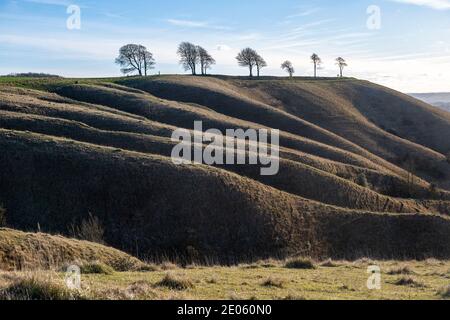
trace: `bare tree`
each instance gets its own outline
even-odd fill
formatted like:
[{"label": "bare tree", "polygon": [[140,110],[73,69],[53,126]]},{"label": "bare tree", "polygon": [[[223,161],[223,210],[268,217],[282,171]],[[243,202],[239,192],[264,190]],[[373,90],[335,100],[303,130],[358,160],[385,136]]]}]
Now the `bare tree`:
[{"label": "bare tree", "polygon": [[314,76],[316,79],[317,75],[317,68],[322,62],[321,58],[316,54],[314,53],[311,57],[311,59],[314,64]]},{"label": "bare tree", "polygon": [[291,62],[287,60],[288,61],[283,62],[283,65],[282,63],[281,68],[287,72],[288,72],[289,76],[292,77],[295,72],[295,70]]},{"label": "bare tree", "polygon": [[183,42],[179,45],[177,53],[180,57],[180,64],[182,64],[185,70],[190,70],[192,73],[192,75],[196,75],[196,67],[199,61],[199,53],[196,46],[194,44],[187,42]]},{"label": "bare tree", "polygon": [[147,48],[141,45],[133,44],[128,44],[120,48],[119,52],[119,56],[116,58],[115,62],[121,66],[121,72],[125,74],[130,74],[136,72],[141,76],[144,74],[147,75],[148,70],[153,68],[155,62],[152,53],[147,50]]},{"label": "bare tree", "polygon": [[197,47],[197,48],[201,70],[202,75],[206,75],[207,73],[207,69],[209,69],[212,65],[216,63],[215,59],[208,53],[208,51],[200,46]]},{"label": "bare tree", "polygon": [[236,58],[240,66],[249,68],[250,76],[251,78],[253,75],[253,69],[256,65],[256,58],[258,55],[255,50],[254,50],[250,48],[245,48],[238,54]]},{"label": "bare tree", "polygon": [[336,60],[336,65],[338,65],[340,70],[340,76],[342,79],[343,75],[343,71],[346,66],[348,66],[348,65],[345,60],[345,59],[341,58],[343,57],[338,57]]},{"label": "bare tree", "polygon": [[267,63],[266,62],[260,55],[255,52],[256,53],[255,60],[255,65],[257,69],[257,75],[259,78],[260,74],[260,70],[265,67],[267,67]]},{"label": "bare tree", "polygon": [[144,75],[147,76],[150,69],[154,69],[155,61],[152,53],[146,50],[143,53],[143,59],[144,71]]}]

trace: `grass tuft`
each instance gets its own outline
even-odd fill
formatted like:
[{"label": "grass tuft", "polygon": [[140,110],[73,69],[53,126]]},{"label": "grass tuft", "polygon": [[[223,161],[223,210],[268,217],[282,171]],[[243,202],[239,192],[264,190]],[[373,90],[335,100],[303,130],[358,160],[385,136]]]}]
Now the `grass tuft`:
[{"label": "grass tuft", "polygon": [[163,262],[160,266],[161,270],[164,270],[165,271],[178,269],[178,265],[175,264],[171,262],[167,261]]},{"label": "grass tuft", "polygon": [[424,287],[424,284],[418,281],[412,277],[408,276],[404,276],[395,281],[394,284],[400,286],[420,287]]},{"label": "grass tuft", "polygon": [[438,291],[438,295],[445,299],[450,299],[450,285],[448,285],[442,288]]},{"label": "grass tuft", "polygon": [[103,263],[99,262],[87,262],[89,263],[85,263],[80,266],[80,270],[82,274],[98,274],[111,275],[114,273],[114,269],[111,267]]},{"label": "grass tuft", "polygon": [[324,267],[335,268],[333,267],[338,267],[339,265],[331,259],[327,259],[329,260],[323,261],[320,265],[320,266]]},{"label": "grass tuft", "polygon": [[288,260],[285,265],[286,268],[293,269],[314,269],[317,267],[312,259],[304,258],[294,258],[289,260]]},{"label": "grass tuft", "polygon": [[402,267],[395,268],[388,271],[388,274],[391,275],[410,275],[414,273],[412,269],[408,266],[400,266]]},{"label": "grass tuft", "polygon": [[53,300],[83,300],[88,299],[79,292],[75,290],[70,290],[63,284],[48,278],[40,277],[36,275],[21,277],[17,279],[10,285],[6,288],[0,291],[0,300],[46,300],[44,301]]},{"label": "grass tuft", "polygon": [[160,287],[165,287],[169,288],[173,290],[185,290],[194,288],[194,285],[192,281],[184,276],[176,275],[172,273],[167,273],[163,279],[159,282],[156,285]]},{"label": "grass tuft", "polygon": [[283,288],[284,286],[284,281],[281,279],[269,277],[270,278],[268,278],[262,282],[262,286],[269,287]]}]

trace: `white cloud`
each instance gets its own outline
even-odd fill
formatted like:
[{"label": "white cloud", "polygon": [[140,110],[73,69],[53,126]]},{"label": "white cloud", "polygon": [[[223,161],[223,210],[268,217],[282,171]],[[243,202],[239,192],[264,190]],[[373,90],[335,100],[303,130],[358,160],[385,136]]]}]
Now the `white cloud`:
[{"label": "white cloud", "polygon": [[206,22],[198,21],[184,20],[172,19],[168,19],[167,22],[173,25],[178,26],[188,27],[199,28],[203,28],[208,26],[208,23]]},{"label": "white cloud", "polygon": [[310,9],[299,12],[298,13],[287,16],[286,19],[290,19],[298,17],[303,17],[311,15],[319,11],[321,9],[317,8],[312,8],[314,9]]},{"label": "white cloud", "polygon": [[450,0],[390,0],[396,2],[421,6],[424,6],[432,8],[438,10],[446,10],[450,9]]},{"label": "white cloud", "polygon": [[49,5],[64,6],[68,6],[71,4],[70,1],[66,0],[25,0],[25,2],[40,4]]},{"label": "white cloud", "polygon": [[228,30],[231,28],[223,26],[213,25],[206,21],[183,20],[177,19],[168,19],[167,22],[175,26],[185,27],[192,28],[206,28],[220,30]]},{"label": "white cloud", "polygon": [[219,51],[231,51],[231,47],[227,45],[221,44],[220,44],[216,46],[216,50]]}]

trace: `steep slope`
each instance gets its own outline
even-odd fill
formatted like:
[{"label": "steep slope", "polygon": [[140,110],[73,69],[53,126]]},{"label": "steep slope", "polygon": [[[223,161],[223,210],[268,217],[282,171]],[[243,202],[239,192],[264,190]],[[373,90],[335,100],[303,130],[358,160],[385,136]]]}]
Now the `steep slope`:
[{"label": "steep slope", "polygon": [[[422,215],[410,220],[395,216],[349,211],[302,199],[227,172],[202,166],[175,166],[167,158],[134,153],[35,134],[0,130],[0,146],[5,152],[0,155],[0,160],[9,171],[1,171],[0,182],[1,197],[10,214],[6,217],[12,226],[31,229],[38,224],[50,231],[65,231],[69,222],[75,224],[93,212],[100,218],[106,231],[105,240],[112,245],[130,252],[137,252],[148,257],[181,256],[190,259],[206,256],[220,261],[235,262],[244,259],[292,254],[310,254],[316,256],[344,256],[353,257],[360,254],[352,247],[362,242],[369,253],[378,256],[394,252],[412,257],[437,256],[442,257],[450,254],[448,247],[434,246],[435,243],[447,244],[450,236],[450,219],[436,216]],[[361,219],[367,219],[370,224],[396,225],[396,228],[378,229],[369,235],[347,226]],[[384,248],[372,241],[373,234],[396,240]],[[338,239],[329,240],[339,233],[339,239],[350,239],[345,248],[333,246]],[[403,245],[405,241],[417,241],[405,252]],[[426,230],[427,242],[423,240],[424,234],[417,229]],[[409,221],[420,221],[416,225]]]},{"label": "steep slope", "polygon": [[[432,180],[444,187],[449,187],[450,167],[444,155],[450,150],[450,144],[446,138],[450,133],[450,115],[410,97],[391,90],[362,81],[351,80],[333,81],[302,81],[276,80],[246,81],[234,78],[214,79],[203,79],[193,82],[181,77],[163,77],[145,81],[125,80],[120,83],[141,89],[160,97],[211,106],[217,111],[238,117],[251,117],[260,123],[271,122],[274,127],[279,126],[288,131],[316,139],[315,133],[299,132],[298,126],[309,124],[313,126],[323,128],[339,137],[339,139],[322,139],[321,142],[356,153],[371,159],[376,155],[410,171],[409,158],[414,162],[414,170],[425,179]],[[268,118],[261,109],[279,110],[280,117],[287,114],[306,121],[290,127]],[[353,145],[337,143],[343,139]],[[255,112],[248,114],[249,105]],[[355,148],[355,144],[365,150]]]},{"label": "steep slope", "polygon": [[[357,80],[329,81],[289,80],[269,78],[257,81],[225,77],[193,77],[165,76],[144,78],[75,80],[67,79],[27,81],[20,87],[0,86],[0,184],[0,201],[7,209],[7,220],[15,229],[34,230],[38,224],[43,230],[67,234],[69,226],[78,224],[93,213],[104,225],[107,243],[123,250],[150,257],[175,256],[200,260],[206,257],[226,262],[234,262],[251,258],[297,254],[354,258],[367,255],[382,257],[449,257],[449,236],[450,192],[431,186],[429,182],[437,182],[444,187],[448,166],[442,153],[446,146],[444,141],[429,142],[438,131],[447,132],[447,118],[431,107],[407,100],[400,94]],[[204,129],[280,129],[280,170],[276,176],[262,176],[258,165],[175,165],[170,158],[175,142],[171,140],[172,132],[178,128],[193,130],[197,120],[202,120]],[[392,101],[393,109],[405,113],[405,119],[426,118],[431,133],[427,138],[386,120],[384,105]],[[401,138],[383,129],[385,125],[405,131]],[[415,169],[405,165],[405,156],[414,157]],[[377,95],[377,99],[365,99],[366,95]],[[377,106],[368,111],[369,103]],[[421,178],[407,171],[414,170]]]}]

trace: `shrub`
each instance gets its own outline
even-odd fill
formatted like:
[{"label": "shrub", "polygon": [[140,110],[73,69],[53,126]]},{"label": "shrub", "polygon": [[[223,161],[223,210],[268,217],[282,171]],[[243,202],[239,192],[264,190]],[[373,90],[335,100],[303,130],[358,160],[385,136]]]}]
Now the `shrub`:
[{"label": "shrub", "polygon": [[171,273],[167,273],[163,279],[159,282],[156,285],[160,287],[165,287],[169,288],[173,290],[184,290],[194,288],[194,285],[191,280],[183,276],[176,275]]},{"label": "shrub", "polygon": [[105,244],[104,239],[104,229],[100,222],[98,218],[90,213],[88,219],[83,219],[79,226],[72,226],[72,233],[75,238],[82,240],[84,240],[101,244]]},{"label": "shrub", "polygon": [[315,269],[316,267],[314,263],[311,259],[299,258],[295,258],[287,261],[285,265],[286,268],[295,269]]},{"label": "shrub", "polygon": [[403,266],[401,267],[389,270],[388,273],[390,275],[409,275],[413,273],[413,272],[410,267],[406,266]]},{"label": "shrub", "polygon": [[0,300],[83,300],[87,299],[77,291],[70,290],[61,283],[61,284],[50,279],[39,277],[35,275],[16,279],[10,286],[0,291]]},{"label": "shrub", "polygon": [[0,207],[0,227],[6,227],[6,210],[1,204]]},{"label": "shrub", "polygon": [[401,286],[422,287],[424,286],[424,285],[413,278],[404,276],[393,283],[396,285]]},{"label": "shrub", "polygon": [[111,267],[103,263],[99,262],[88,262],[90,263],[85,263],[80,266],[80,270],[82,274],[101,274],[110,275],[114,273],[114,269]]},{"label": "shrub", "polygon": [[161,267],[161,269],[165,271],[170,270],[174,270],[178,268],[179,267],[175,264],[171,262],[165,261],[167,262],[163,262],[160,267]]},{"label": "shrub", "polygon": [[277,279],[270,277],[263,281],[262,286],[268,287],[272,287],[283,288],[284,284],[284,281],[280,279]]},{"label": "shrub", "polygon": [[359,185],[366,188],[370,186],[369,185],[366,175],[363,173],[361,173],[357,176],[356,183]]}]

